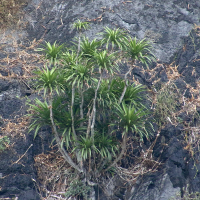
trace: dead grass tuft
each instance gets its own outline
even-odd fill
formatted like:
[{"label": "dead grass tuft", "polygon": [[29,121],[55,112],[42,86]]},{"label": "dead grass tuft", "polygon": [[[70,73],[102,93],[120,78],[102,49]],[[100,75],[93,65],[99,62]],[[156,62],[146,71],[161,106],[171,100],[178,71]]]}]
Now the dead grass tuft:
[{"label": "dead grass tuft", "polygon": [[40,154],[36,156],[35,155],[34,161],[35,159],[35,167],[37,168],[38,178],[39,181],[41,186],[39,188],[40,192],[46,193],[45,194],[49,197],[54,194],[64,194],[71,180],[72,180],[71,177],[73,173],[73,169],[67,165],[67,164],[59,152],[53,150],[47,154]]},{"label": "dead grass tuft", "polygon": [[28,129],[29,124],[29,120],[28,117],[21,117],[19,118],[18,118],[14,120],[12,120],[4,119],[4,125],[1,129],[1,133],[2,132],[4,136],[8,136],[9,138],[13,137],[11,138],[18,136],[26,138],[26,133]]}]

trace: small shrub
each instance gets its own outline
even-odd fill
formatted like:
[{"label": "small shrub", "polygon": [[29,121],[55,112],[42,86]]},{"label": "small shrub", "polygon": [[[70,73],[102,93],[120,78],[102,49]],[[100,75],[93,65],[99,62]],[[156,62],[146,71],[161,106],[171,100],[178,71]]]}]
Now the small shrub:
[{"label": "small shrub", "polygon": [[77,199],[82,198],[82,197],[86,199],[89,192],[90,192],[91,189],[92,188],[79,180],[74,180],[76,181],[71,182],[69,187],[66,193],[65,192],[66,197],[76,197]]},{"label": "small shrub", "polygon": [[[78,30],[79,37],[77,43],[70,49],[64,49],[68,52],[62,53],[59,46],[46,42],[45,48],[39,49],[45,53],[45,57],[52,63],[46,65],[46,69],[41,69],[36,73],[38,77],[34,77],[35,85],[38,91],[43,93],[44,103],[36,100],[34,104],[30,104],[29,116],[33,119],[29,129],[35,131],[35,136],[37,136],[38,130],[44,125],[50,125],[60,152],[67,163],[78,172],[77,177],[78,181],[74,181],[70,184],[66,193],[67,197],[85,198],[89,192],[90,188],[87,184],[101,184],[100,175],[105,176],[110,176],[109,172],[122,158],[126,151],[128,141],[130,137],[137,138],[141,140],[148,137],[153,131],[146,130],[150,124],[149,119],[150,113],[146,107],[141,103],[141,99],[146,99],[146,95],[142,94],[146,91],[144,87],[131,84],[128,80],[128,75],[133,69],[137,61],[145,64],[149,63],[153,60],[153,56],[151,52],[151,45],[144,40],[139,40],[131,38],[130,36],[123,40],[111,39],[113,43],[107,42],[108,36],[104,41],[96,39],[90,42],[82,36],[86,23],[78,21],[75,26]],[[119,60],[127,58],[128,62],[130,59],[129,69],[125,74],[123,79],[118,79],[119,67]],[[63,99],[58,104],[58,110],[54,104],[56,99]],[[104,49],[105,45],[99,46],[104,43],[108,43],[108,49]],[[87,183],[81,182],[87,178]],[[115,29],[110,33],[117,33]],[[109,47],[114,45],[110,52]],[[122,47],[125,47],[120,51],[118,50]]]},{"label": "small shrub", "polygon": [[187,189],[188,185],[187,184],[187,188],[186,186],[185,191],[183,191],[183,197],[180,196],[182,196],[180,191],[179,193],[178,193],[174,196],[169,199],[170,200],[200,200],[200,194],[199,192],[189,193],[188,188]]},{"label": "small shrub", "polygon": [[6,149],[10,142],[9,138],[6,136],[2,136],[4,137],[0,137],[0,152],[2,152]]},{"label": "small shrub", "polygon": [[175,113],[180,105],[179,99],[180,97],[178,90],[174,84],[167,84],[161,88],[158,92],[157,96],[157,100],[154,115],[155,115],[155,119],[159,126],[162,126],[166,124],[167,122],[176,120]]}]

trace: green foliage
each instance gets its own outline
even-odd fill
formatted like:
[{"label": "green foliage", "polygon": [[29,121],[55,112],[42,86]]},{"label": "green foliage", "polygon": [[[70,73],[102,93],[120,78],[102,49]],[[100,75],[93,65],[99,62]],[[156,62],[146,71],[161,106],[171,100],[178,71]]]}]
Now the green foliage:
[{"label": "green foliage", "polygon": [[82,29],[87,30],[89,27],[89,22],[83,22],[78,19],[73,25],[73,28],[76,29],[77,29],[77,31],[81,32],[84,30]]},{"label": "green foliage", "polygon": [[62,63],[64,66],[64,68],[70,69],[75,65],[76,65],[77,60],[78,62],[77,53],[73,51],[68,51],[62,54]]},{"label": "green foliage", "polygon": [[118,148],[118,144],[117,140],[113,136],[107,135],[103,132],[101,133],[96,133],[95,138],[95,142],[94,142],[96,147],[100,153],[103,158],[109,158],[107,159],[111,160],[113,155],[115,156],[115,152],[116,152]]},{"label": "green foliage", "polygon": [[[98,95],[98,106],[99,108],[104,107],[107,109],[109,106],[111,109],[111,105],[119,99],[122,93],[125,86],[125,84],[124,80],[119,77],[115,77],[110,80],[111,79],[104,79],[101,84]],[[140,85],[136,85],[133,83],[134,84],[129,84],[125,93],[124,98],[124,102],[127,104],[133,104],[137,107],[138,107],[142,106],[141,102],[144,97],[144,92],[146,91],[145,87],[139,84]]]},{"label": "green foliage", "polygon": [[65,195],[67,198],[72,197],[74,197],[78,199],[82,197],[81,196],[85,198],[87,197],[88,192],[92,191],[91,190],[91,187],[86,185],[86,184],[79,180],[76,180],[71,182],[69,187],[68,188],[66,193],[65,194]]},{"label": "green foliage", "polygon": [[[143,85],[139,84],[137,85],[128,83],[128,86],[125,93],[124,97],[124,101],[126,104],[130,104],[133,103],[134,105],[138,107],[143,98],[145,98],[144,95],[143,95],[146,90],[146,89]],[[110,82],[110,86],[108,83],[109,90],[115,97],[115,99],[119,99],[121,94],[122,93],[125,86],[125,81],[122,79],[118,77],[115,78],[110,81],[108,79],[108,82]]]},{"label": "green foliage", "polygon": [[145,117],[146,119],[149,113],[148,112],[148,111],[143,108],[141,108],[137,109],[134,105],[126,105],[123,101],[121,106],[117,104],[115,106],[117,115],[120,120],[119,125],[121,127],[123,127],[123,132],[122,134],[128,133],[130,132],[139,134],[139,135],[142,141],[143,139],[144,135],[145,136],[149,139],[149,135],[147,129]]},{"label": "green foliage", "polygon": [[[62,97],[59,97],[55,98],[52,105],[53,109],[53,112],[55,120],[56,125],[60,128],[57,130],[61,133],[62,137],[62,145],[66,144],[65,145],[68,149],[71,143],[72,143],[74,139],[72,136],[72,132],[71,128],[72,122],[71,115],[67,108],[65,103],[64,102]],[[32,122],[29,127],[29,132],[34,130],[34,138],[36,137],[39,130],[46,125],[51,126],[50,113],[49,106],[46,100],[43,102],[36,98],[33,104],[29,103],[29,114],[26,115],[32,118]],[[76,118],[75,122],[75,126],[77,130],[85,130],[82,128],[83,129],[78,128],[82,120]]]},{"label": "green foliage", "polygon": [[66,79],[67,82],[72,85],[75,85],[79,88],[83,88],[84,83],[85,84],[88,84],[91,80],[91,74],[92,70],[90,66],[87,65],[85,66],[81,64],[77,64],[79,65],[74,65],[71,70],[68,70],[68,77]]},{"label": "green foliage", "polygon": [[137,41],[136,37],[132,39],[130,36],[126,41],[126,45],[125,54],[126,57],[131,59],[133,62],[137,60],[138,61],[148,66],[147,64],[151,62],[153,60],[155,60],[155,57],[151,51],[151,45],[144,39],[140,41]]},{"label": "green foliage", "polygon": [[7,147],[10,143],[10,139],[6,136],[2,136],[4,137],[0,137],[0,152],[3,152]]},{"label": "green foliage", "polygon": [[99,46],[100,46],[100,41],[99,41],[96,39],[95,39],[90,42],[88,38],[84,37],[81,42],[80,45],[82,56],[87,58],[91,58],[95,55],[94,54]]},{"label": "green foliage", "polygon": [[48,105],[49,104],[45,101],[43,102],[36,98],[34,104],[29,104],[30,107],[28,111],[29,111],[29,114],[27,116],[31,117],[32,121],[32,122],[29,127],[29,132],[33,130],[35,131],[34,138],[35,138],[40,128],[46,125],[51,125],[50,117],[50,113]]},{"label": "green foliage", "polygon": [[132,103],[137,107],[142,106],[141,101],[143,100],[144,96],[144,92],[146,92],[146,88],[142,85],[135,85],[133,82],[133,84],[128,86],[124,96],[124,100],[126,104],[128,104]]},{"label": "green foliage", "polygon": [[43,48],[39,48],[35,51],[41,51],[45,53],[45,55],[46,59],[50,60],[50,61],[54,66],[55,64],[57,59],[59,59],[61,55],[64,45],[65,44],[59,45],[57,44],[56,41],[52,44],[52,46],[50,42],[44,42],[47,44],[43,45],[45,47]]},{"label": "green foliage", "polygon": [[116,68],[118,67],[113,65],[114,54],[109,54],[107,50],[102,50],[104,51],[96,52],[94,55],[94,63],[99,67],[99,71],[104,70],[105,70],[110,73],[113,74],[113,68],[118,69]]},{"label": "green foliage", "polygon": [[106,44],[106,49],[108,49],[110,43],[113,50],[115,46],[121,49],[123,49],[124,45],[125,45],[125,41],[126,37],[125,36],[125,32],[118,28],[119,29],[114,29],[114,30],[107,27],[105,27],[105,31],[102,33],[100,34],[103,35],[102,44]]},{"label": "green foliage", "polygon": [[39,88],[39,91],[44,90],[44,96],[45,94],[50,92],[51,93],[54,91],[52,90],[56,90],[57,93],[59,93],[59,89],[63,90],[62,89],[64,88],[63,84],[64,80],[65,77],[63,75],[65,74],[60,70],[59,70],[55,67],[54,67],[50,70],[46,65],[46,69],[35,71],[35,74],[37,74],[37,80],[36,85],[38,90]]},{"label": "green foliage", "polygon": [[117,101],[118,97],[116,93],[115,94],[115,90],[116,88],[112,86],[116,86],[112,83],[115,82],[115,79],[111,80],[111,81],[108,79],[104,79],[101,84],[98,95],[98,103],[97,101],[99,109],[103,108],[107,108],[106,109],[111,107],[112,103]]},{"label": "green foliage", "polygon": [[92,151],[92,149],[95,149],[96,150],[95,146],[93,144],[92,138],[88,138],[81,135],[80,138],[81,139],[77,141],[79,145],[80,146],[77,146],[73,149],[76,150],[77,148],[79,153],[83,159],[84,160],[85,160],[89,157],[91,157]]},{"label": "green foliage", "polygon": [[[146,89],[141,85],[137,85],[128,81],[126,77],[123,79],[117,75],[119,68],[117,64],[117,60],[123,59],[127,56],[135,61],[136,60],[146,63],[151,60],[150,44],[145,41],[136,41],[136,39],[126,38],[124,32],[119,29],[113,29],[106,28],[104,32],[102,41],[95,39],[91,41],[85,37],[79,37],[77,50],[69,50],[61,54],[62,45],[56,47],[56,41],[53,46],[58,49],[54,51],[51,44],[46,42],[47,48],[42,50],[46,55],[46,57],[55,60],[59,59],[59,65],[54,65],[51,69],[47,67],[36,72],[35,84],[38,91],[44,91],[44,101],[36,99],[34,104],[30,104],[29,115],[32,119],[30,130],[35,130],[35,137],[41,127],[47,125],[51,126],[59,149],[64,158],[72,167],[80,172],[84,172],[84,176],[92,177],[97,180],[95,176],[105,170],[115,166],[117,162],[121,159],[126,149],[127,136],[139,136],[142,141],[144,137],[149,138],[149,130],[147,129],[148,122],[149,112],[141,102],[146,98]],[[89,191],[83,182],[73,182],[70,187],[67,193],[68,197],[83,196]],[[80,33],[87,28],[88,24],[79,20],[73,25]],[[123,101],[119,100],[124,96]],[[116,138],[116,133],[120,136]],[[95,174],[95,170],[100,170],[96,173]],[[77,49],[72,47],[71,49]]]}]

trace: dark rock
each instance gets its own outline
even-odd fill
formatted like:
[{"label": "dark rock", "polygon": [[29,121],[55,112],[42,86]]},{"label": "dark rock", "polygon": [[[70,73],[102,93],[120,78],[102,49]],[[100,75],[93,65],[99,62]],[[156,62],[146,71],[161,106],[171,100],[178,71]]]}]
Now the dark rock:
[{"label": "dark rock", "polygon": [[178,116],[181,123],[184,122],[189,123],[191,119],[186,112],[183,112],[178,115],[180,116]]},{"label": "dark rock", "polygon": [[163,135],[167,140],[168,141],[174,137],[180,135],[181,133],[181,128],[177,127],[173,126],[175,125],[167,124],[164,129],[162,129],[160,134],[161,136]]},{"label": "dark rock", "polygon": [[10,74],[14,73],[15,74],[19,76],[23,76],[23,74],[22,65],[18,65],[13,67],[10,69]]},{"label": "dark rock", "polygon": [[8,76],[8,70],[1,70],[0,68],[0,74],[3,76]]},{"label": "dark rock", "polygon": [[37,194],[35,190],[31,189],[30,189],[26,191],[21,192],[23,193],[18,197],[18,200],[41,200],[40,196]]},{"label": "dark rock", "polygon": [[170,140],[169,147],[167,153],[168,158],[169,158],[166,164],[167,166],[167,172],[169,175],[170,179],[173,184],[174,187],[178,187],[183,188],[186,184],[186,178],[184,173],[183,172],[185,169],[186,171],[186,159],[188,156],[188,152],[183,148],[184,146],[181,142],[180,140],[179,140],[175,137],[174,136],[172,140]]},{"label": "dark rock", "polygon": [[164,71],[162,71],[160,75],[161,77],[161,81],[164,82],[168,82],[168,78],[166,72]]},{"label": "dark rock", "polygon": [[163,172],[156,172],[156,173],[142,177],[138,181],[132,189],[128,192],[127,193],[127,199],[132,200],[168,200],[170,195],[170,197],[176,196],[176,194],[180,192],[180,188],[174,188],[172,184],[168,175]]},{"label": "dark rock", "polygon": [[1,79],[0,82],[0,93],[3,91],[9,90],[8,89],[10,86],[10,82],[6,80]]},{"label": "dark rock", "polygon": [[0,103],[0,111],[3,117],[6,118],[14,118],[15,115],[17,111],[19,111],[22,105],[21,101],[19,99],[15,98],[16,99],[7,100],[2,102],[1,100]]},{"label": "dark rock", "polygon": [[176,79],[174,83],[175,83],[176,87],[179,89],[182,94],[183,94],[183,92],[187,89],[186,82],[181,78],[177,78],[179,79]]},{"label": "dark rock", "polygon": [[[154,53],[159,61],[163,66],[157,69],[157,75],[152,78],[150,73],[143,73],[141,65],[133,70],[132,75],[141,83],[151,89],[153,81],[161,79],[160,85],[168,81],[167,74],[163,63],[171,64],[173,60],[178,67],[178,71],[182,76],[174,82],[177,87],[186,98],[192,98],[191,92],[187,85],[197,87],[197,81],[200,77],[199,58],[200,40],[198,34],[193,30],[194,24],[199,24],[199,13],[200,5],[198,1],[194,0],[169,0],[165,2],[162,0],[143,0],[127,1],[123,2],[119,1],[95,1],[83,0],[79,1],[73,0],[64,1],[60,0],[56,1],[52,0],[45,1],[37,0],[30,0],[28,6],[24,8],[25,14],[25,18],[28,23],[26,30],[28,34],[25,42],[25,38],[23,42],[26,47],[30,41],[36,38],[37,40],[42,39],[52,43],[56,40],[61,43],[71,44],[71,40],[78,34],[75,30],[71,30],[73,23],[78,19],[89,21],[91,25],[91,29],[84,31],[85,35],[92,39],[107,26],[113,28],[118,27],[128,31],[132,37],[136,37],[140,39],[146,38],[153,42]],[[163,162],[163,168],[155,173],[149,174],[140,178],[134,187],[130,191],[126,188],[119,189],[113,197],[113,199],[122,199],[126,197],[130,200],[167,200],[182,188],[189,182],[191,186],[191,191],[199,191],[200,185],[200,167],[198,162],[199,158],[198,152],[191,158],[189,152],[184,149],[183,127],[169,124],[161,130],[158,140],[154,147],[153,156]],[[34,183],[32,179],[36,179],[36,171],[34,167],[34,156],[43,152],[47,152],[52,138],[49,128],[45,130],[41,130],[33,142],[33,132],[26,136],[26,140],[21,138],[13,138],[15,145],[13,145],[13,150],[9,149],[0,156],[0,172],[2,175],[0,178],[0,195],[4,197],[9,196],[17,196],[19,200],[40,199],[34,187]],[[22,115],[26,112],[25,101],[20,98],[28,95],[32,100],[37,96],[31,95],[31,91],[25,86],[16,82],[11,82],[0,79],[0,113],[4,119],[14,119],[16,115]],[[0,71],[3,76],[7,76],[9,71],[19,75],[23,75],[22,65],[18,65],[11,68]],[[7,45],[6,50],[10,58],[16,56],[15,49],[12,45]],[[185,113],[180,113],[179,117],[185,122],[191,121],[191,117]],[[115,179],[115,183],[108,185],[110,189],[109,193],[113,193],[112,187],[119,186],[122,182]],[[27,150],[32,143],[33,145],[22,159],[18,163],[13,163]],[[124,64],[120,73],[124,74],[128,66]],[[4,53],[0,53],[0,60],[8,56]],[[148,69],[154,69],[157,63],[152,63]],[[102,190],[101,199],[106,199]],[[134,153],[139,155],[140,151],[136,149]],[[0,64],[7,66],[7,63]],[[199,108],[196,111],[200,113]]]}]

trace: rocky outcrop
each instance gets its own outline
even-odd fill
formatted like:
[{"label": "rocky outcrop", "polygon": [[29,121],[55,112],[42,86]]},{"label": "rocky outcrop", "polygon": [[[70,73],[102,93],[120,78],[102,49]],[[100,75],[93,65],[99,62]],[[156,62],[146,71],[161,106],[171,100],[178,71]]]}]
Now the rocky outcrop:
[{"label": "rocky outcrop", "polygon": [[[171,77],[182,95],[184,102],[191,101],[198,98],[198,94],[193,92],[193,90],[198,90],[198,85],[200,74],[199,68],[200,60],[199,52],[200,46],[200,28],[198,28],[200,15],[199,11],[200,7],[200,3],[195,0],[185,1],[187,0],[169,0],[165,2],[161,0],[156,1],[152,0],[143,0],[125,1],[117,0],[113,1],[81,0],[82,1],[72,0],[65,1],[59,0],[30,0],[28,4],[24,9],[25,13],[24,20],[28,23],[25,29],[21,32],[22,38],[15,34],[17,43],[22,45],[27,46],[34,39],[38,40],[42,39],[51,42],[57,41],[68,44],[77,36],[75,30],[72,30],[72,24],[78,19],[89,21],[91,28],[83,33],[88,37],[92,39],[107,26],[113,28],[121,28],[128,32],[131,36],[141,39],[145,37],[150,40],[153,44],[154,53],[158,60],[150,66],[150,70],[144,73],[141,68],[135,68],[132,74],[139,82],[148,86],[148,88],[158,88],[163,84],[167,83]],[[41,198],[36,191],[38,189],[36,184],[37,174],[34,164],[34,156],[48,151],[51,140],[50,133],[45,130],[33,142],[33,134],[27,134],[27,130],[13,125],[22,123],[21,118],[26,112],[26,107],[25,102],[27,97],[31,99],[35,99],[35,94],[31,94],[30,88],[20,79],[14,77],[15,80],[7,78],[9,74],[13,74],[21,76],[27,73],[27,69],[25,69],[23,64],[19,64],[4,62],[7,55],[11,58],[20,55],[15,55],[16,49],[9,43],[11,42],[8,38],[6,42],[1,42],[4,51],[0,51],[1,66],[0,71],[2,76],[0,80],[0,111],[3,121],[2,129],[0,134],[4,133],[10,122],[13,127],[11,141],[12,146],[4,152],[0,154],[0,197],[19,197],[18,200],[28,200]],[[199,191],[200,177],[199,172],[200,168],[198,151],[193,152],[190,147],[191,143],[186,141],[183,123],[187,122],[192,127],[198,127],[198,117],[193,117],[188,111],[189,107],[178,115],[182,121],[177,125],[169,123],[166,127],[161,130],[158,140],[153,150],[153,156],[162,163],[161,167],[154,173],[140,177],[134,185],[121,190],[120,193],[112,194],[111,199],[148,200],[166,200],[179,194],[184,196],[184,188],[189,184],[189,192]],[[118,186],[113,185],[109,189],[114,191]],[[101,199],[106,199],[105,195],[101,193]],[[19,131],[13,131],[18,129],[23,130],[23,134]],[[197,149],[200,143],[195,143]],[[199,108],[195,107],[198,114]]]},{"label": "rocky outcrop", "polygon": [[43,0],[45,1],[32,1],[26,9],[26,17],[29,22],[29,26],[27,30],[29,34],[29,37],[39,39],[43,36],[46,41],[54,41],[56,40],[62,43],[67,43],[74,37],[75,31],[71,30],[73,22],[78,19],[86,20],[91,22],[91,29],[85,32],[88,38],[92,38],[106,26],[111,27],[118,27],[128,31],[131,35],[141,39],[145,37],[154,42],[155,55],[160,60],[166,63],[171,61],[178,49],[182,48],[184,42],[183,38],[188,36],[193,28],[194,24],[198,25],[200,16],[199,11],[200,4],[195,0],[190,2],[184,1],[170,0],[166,2],[158,1],[146,0],[142,2],[140,0],[130,1],[108,1],[104,0],[98,1],[92,1],[88,0],[82,1],[77,1],[73,0],[65,1],[58,0],[55,5],[55,1]]}]

